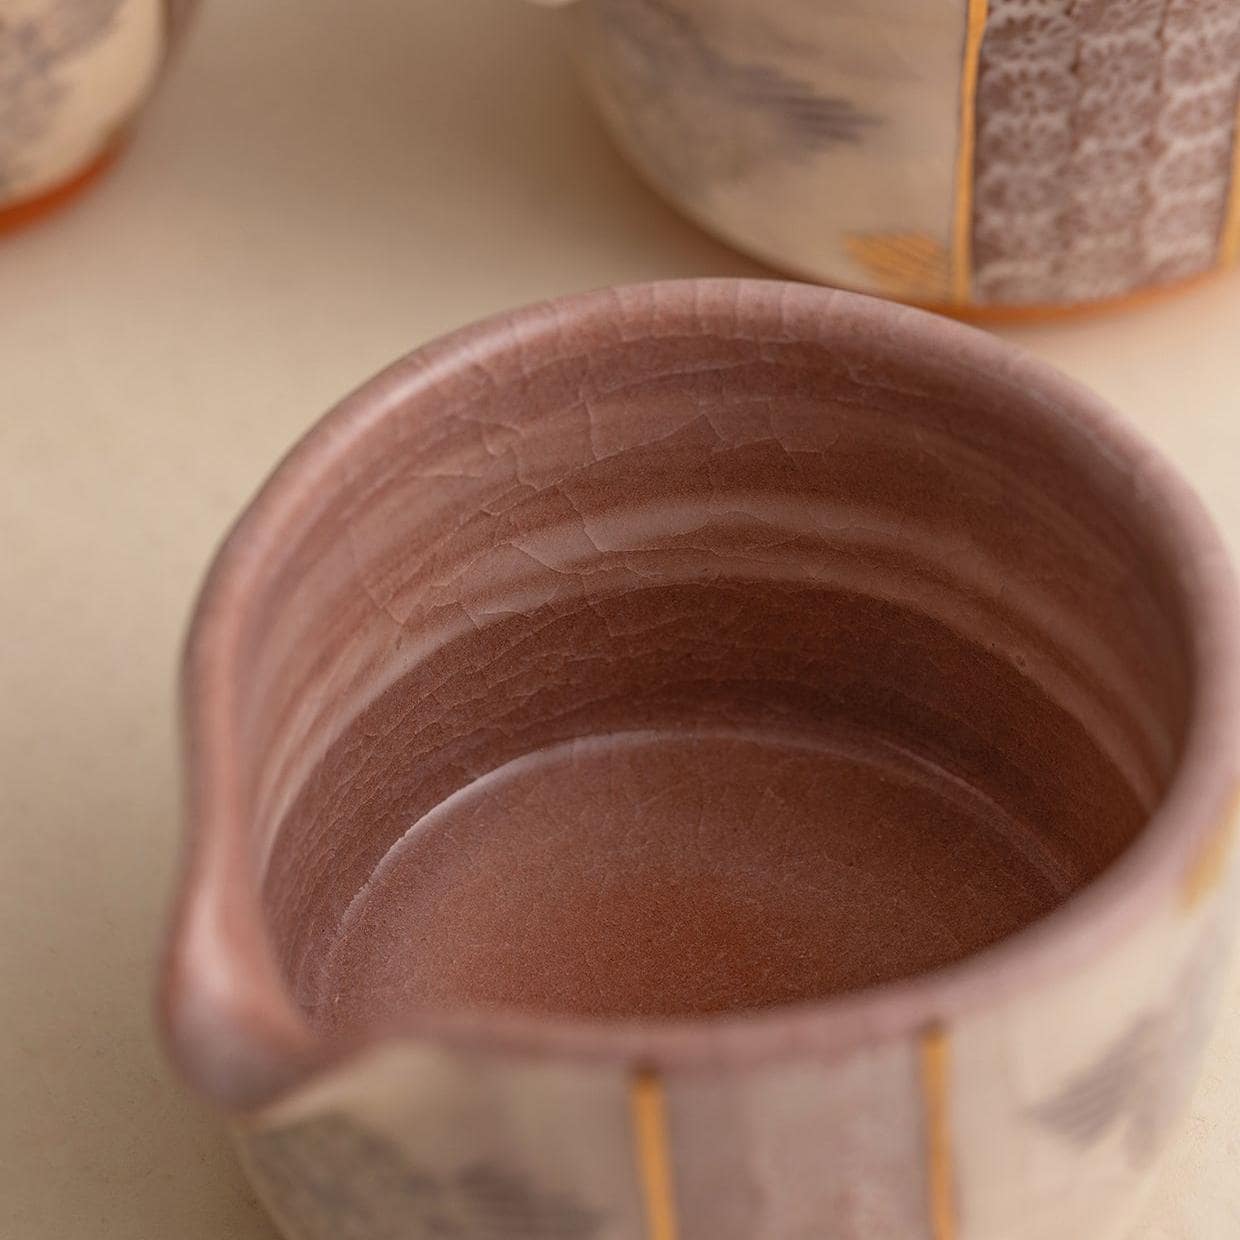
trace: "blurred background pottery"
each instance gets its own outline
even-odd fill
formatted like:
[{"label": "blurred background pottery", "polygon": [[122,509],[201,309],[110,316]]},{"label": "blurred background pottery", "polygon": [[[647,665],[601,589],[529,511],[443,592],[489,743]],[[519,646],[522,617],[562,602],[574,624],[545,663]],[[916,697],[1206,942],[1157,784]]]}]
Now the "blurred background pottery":
[{"label": "blurred background pottery", "polygon": [[130,127],[156,84],[160,71],[197,0],[0,0],[0,230],[21,225],[72,197],[105,168],[123,145]]},{"label": "blurred background pottery", "polygon": [[1004,317],[1122,300],[1182,285],[1235,259],[1240,233],[1235,181],[1237,84],[1240,79],[1240,0],[775,0],[581,0],[569,6],[584,77],[619,144],[653,185],[705,227],[776,267],[819,281],[954,311]]},{"label": "blurred background pottery", "polygon": [[1221,543],[1188,487],[1087,392],[986,334],[888,302],[782,282],[703,280],[620,288],[539,305],[462,330],[399,361],[345,401],[287,456],[231,533],[203,586],[183,665],[189,843],[163,978],[163,1019],[172,1056],[195,1089],[230,1110],[250,1175],[289,1235],[308,1240],[442,1234],[610,1239],[1048,1240],[1110,1236],[1132,1216],[1193,1086],[1229,950],[1238,876],[1232,845],[1240,729],[1236,588]]}]

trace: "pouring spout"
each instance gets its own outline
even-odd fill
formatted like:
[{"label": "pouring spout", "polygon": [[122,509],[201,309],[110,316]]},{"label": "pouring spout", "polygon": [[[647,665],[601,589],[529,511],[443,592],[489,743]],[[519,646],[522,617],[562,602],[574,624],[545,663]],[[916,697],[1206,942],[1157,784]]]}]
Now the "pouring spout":
[{"label": "pouring spout", "polygon": [[157,1020],[174,1066],[193,1089],[209,1101],[229,1111],[250,1111],[269,1103],[312,1074],[326,1060],[326,1048],[287,999],[265,944],[255,941],[245,919],[228,917],[196,882],[187,882],[173,917],[157,999]]}]

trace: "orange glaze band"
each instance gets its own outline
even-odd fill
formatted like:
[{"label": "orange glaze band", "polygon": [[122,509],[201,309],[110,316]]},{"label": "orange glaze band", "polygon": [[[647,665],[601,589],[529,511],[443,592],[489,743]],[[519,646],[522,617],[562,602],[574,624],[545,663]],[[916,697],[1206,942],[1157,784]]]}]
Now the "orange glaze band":
[{"label": "orange glaze band", "polygon": [[647,1240],[678,1240],[678,1229],[674,1197],[670,1145],[668,1137],[666,1098],[662,1082],[655,1072],[643,1069],[634,1076],[630,1089],[630,1104],[637,1162],[644,1198]]},{"label": "orange glaze band", "polygon": [[959,133],[955,183],[955,210],[953,223],[951,289],[953,305],[963,305],[970,301],[972,281],[972,229],[974,162],[976,138],[976,99],[981,48],[988,14],[988,0],[969,0],[960,91]]},{"label": "orange glaze band", "polygon": [[956,1240],[955,1178],[950,1120],[950,1043],[948,1033],[937,1025],[921,1034],[921,1080],[925,1117],[927,1168],[928,1207],[933,1240]]}]

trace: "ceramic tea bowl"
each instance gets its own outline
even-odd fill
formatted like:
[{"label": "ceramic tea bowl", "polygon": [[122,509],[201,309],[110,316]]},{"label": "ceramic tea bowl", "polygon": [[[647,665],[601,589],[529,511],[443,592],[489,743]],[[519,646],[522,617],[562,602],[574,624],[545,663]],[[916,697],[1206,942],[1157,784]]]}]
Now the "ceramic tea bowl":
[{"label": "ceramic tea bowl", "polygon": [[1240,244],[1235,114],[1240,80],[1240,0],[881,0],[577,0],[567,16],[587,83],[618,143],[651,182],[695,219],[736,245],[783,269],[829,283],[964,313],[1001,316],[1111,303],[1171,288],[1235,261]]},{"label": "ceramic tea bowl", "polygon": [[1126,1222],[1187,1098],[1216,1004],[1236,881],[1230,846],[1240,728],[1235,589],[1223,549],[1197,501],[1169,467],[1086,391],[987,335],[889,302],[779,282],[685,281],[590,293],[504,315],[417,350],[345,399],[280,465],[226,540],[204,586],[185,655],[184,692],[189,840],[163,980],[162,1012],[171,1051],[192,1087],[230,1110],[252,1178],[291,1237],[459,1236],[605,1238],[1035,1240],[1106,1236]]},{"label": "ceramic tea bowl", "polygon": [[0,5],[0,232],[24,224],[67,200],[91,182],[113,160],[154,87],[170,51],[177,41],[198,0],[1,0]]}]

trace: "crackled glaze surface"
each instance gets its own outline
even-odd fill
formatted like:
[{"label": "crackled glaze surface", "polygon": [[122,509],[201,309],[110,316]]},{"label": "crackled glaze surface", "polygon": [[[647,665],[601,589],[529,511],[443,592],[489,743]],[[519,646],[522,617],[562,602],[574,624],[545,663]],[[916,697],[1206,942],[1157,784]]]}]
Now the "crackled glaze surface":
[{"label": "crackled glaze surface", "polygon": [[841,1240],[1045,1240],[1119,1226],[1188,1095],[1229,941],[1237,708],[1233,582],[1209,523],[1165,466],[1077,388],[984,335],[891,304],[774,282],[700,281],[600,292],[503,317],[419,350],[344,403],[284,463],[231,536],[207,583],[187,655],[188,805],[195,833],[169,955],[165,1014],[177,1060],[200,1088],[240,1109],[238,1135],[251,1175],[292,1236],[377,1240],[388,1235],[539,1235],[612,1240],[792,1240],[830,1225]]}]

